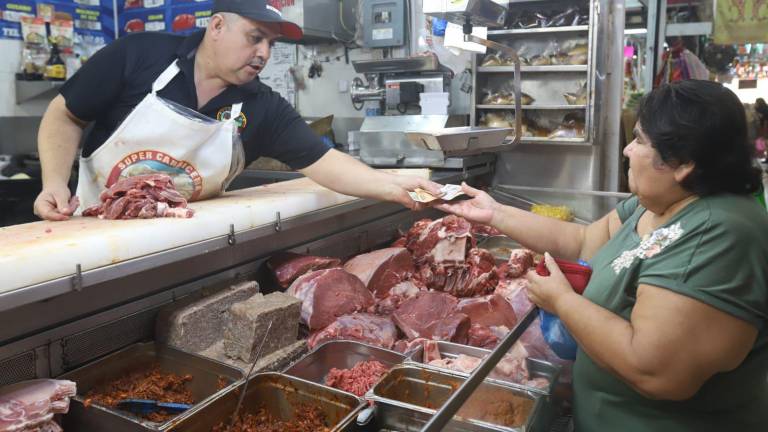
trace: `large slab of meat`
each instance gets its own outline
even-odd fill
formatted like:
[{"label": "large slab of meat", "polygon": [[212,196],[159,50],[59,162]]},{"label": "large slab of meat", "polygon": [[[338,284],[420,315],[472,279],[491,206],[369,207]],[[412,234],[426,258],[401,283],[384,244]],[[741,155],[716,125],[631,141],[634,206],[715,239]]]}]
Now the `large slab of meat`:
[{"label": "large slab of meat", "polygon": [[55,430],[51,421],[54,415],[68,412],[70,398],[76,396],[76,385],[73,381],[46,379],[26,381],[0,388],[0,431],[11,432],[44,429]]},{"label": "large slab of meat", "polygon": [[273,255],[267,262],[267,266],[274,274],[279,284],[284,288],[288,288],[298,277],[315,270],[337,267],[341,266],[341,260],[336,258],[312,256],[299,254],[291,252],[283,252]]},{"label": "large slab of meat", "polygon": [[409,279],[415,270],[413,259],[406,248],[398,247],[391,247],[356,256],[344,264],[344,269],[358,277],[377,298],[386,298],[393,287]]},{"label": "large slab of meat", "polygon": [[451,215],[434,221],[422,220],[415,223],[405,236],[405,247],[412,253],[415,260],[419,264],[428,261],[444,265],[459,265],[464,264],[467,252],[476,245],[474,238],[471,232],[471,225],[466,219]]},{"label": "large slab of meat", "polygon": [[471,321],[468,316],[457,311],[458,299],[448,294],[439,292],[422,291],[414,297],[404,301],[392,315],[393,320],[408,339],[422,338],[449,341],[460,343],[466,343]]},{"label": "large slab of meat", "polygon": [[93,216],[105,219],[126,219],[166,217],[189,218],[194,215],[194,210],[187,207],[187,200],[176,190],[171,177],[163,174],[148,174],[123,178],[100,194],[100,204],[89,207],[82,212],[83,216]]},{"label": "large slab of meat", "polygon": [[323,343],[333,340],[353,340],[388,349],[391,349],[397,339],[397,330],[395,325],[389,317],[384,317],[367,313],[357,313],[339,317],[329,326],[310,335],[308,342],[309,349],[313,349]]},{"label": "large slab of meat", "polygon": [[355,276],[340,268],[330,268],[311,272],[299,277],[294,281],[286,292],[302,301],[301,312],[301,320],[312,330],[322,329],[332,324],[338,317],[352,313],[365,310],[374,304],[373,296],[363,283]]}]

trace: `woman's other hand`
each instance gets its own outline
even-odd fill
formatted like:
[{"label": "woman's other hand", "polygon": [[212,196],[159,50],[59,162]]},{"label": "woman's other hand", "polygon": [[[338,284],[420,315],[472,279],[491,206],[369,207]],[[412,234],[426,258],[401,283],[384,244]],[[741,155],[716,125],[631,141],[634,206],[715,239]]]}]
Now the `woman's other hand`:
[{"label": "woman's other hand", "polygon": [[493,219],[499,206],[499,204],[487,193],[469,186],[465,183],[461,183],[462,191],[472,199],[451,202],[447,202],[433,205],[436,209],[462,217],[472,222],[485,224],[493,226]]},{"label": "woman's other hand", "polygon": [[546,311],[557,315],[557,302],[564,296],[571,294],[575,294],[570,284],[551,255],[547,252],[544,256],[545,264],[550,273],[550,276],[542,276],[537,274],[535,270],[529,270],[525,277],[529,280],[528,296],[531,301]]}]

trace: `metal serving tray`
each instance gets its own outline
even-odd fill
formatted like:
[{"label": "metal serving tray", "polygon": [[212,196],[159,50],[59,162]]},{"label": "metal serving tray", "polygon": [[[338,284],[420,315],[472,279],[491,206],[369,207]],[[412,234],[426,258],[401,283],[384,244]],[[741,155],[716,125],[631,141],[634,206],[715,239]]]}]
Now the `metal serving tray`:
[{"label": "metal serving tray", "polygon": [[389,368],[405,362],[406,356],[397,352],[353,341],[330,341],[321,345],[285,370],[285,374],[323,385],[327,374],[332,368],[347,369],[354,367],[359,361],[377,360]]},{"label": "metal serving tray", "polygon": [[[465,379],[463,376],[434,369],[429,369],[413,365],[396,366],[375,386],[366,394],[366,399],[374,401],[378,405],[384,406],[402,408],[420,412],[431,416],[445,403],[453,392],[460,387]],[[542,399],[537,393],[485,381],[476,390],[459,411],[454,422],[461,420],[473,425],[478,425],[494,431],[531,431],[536,422]],[[523,411],[517,415],[511,416],[510,403],[524,404]]]},{"label": "metal serving tray", "polygon": [[[285,421],[293,418],[295,407],[302,404],[320,407],[331,431],[342,431],[354,422],[357,414],[364,405],[362,400],[350,394],[279,373],[270,372],[253,375],[250,379],[240,413],[253,412],[257,408],[262,407],[275,417]],[[229,422],[235,409],[239,395],[239,390],[230,388],[225,394],[220,395],[210,403],[195,410],[169,430],[175,432],[208,432],[222,421]]]},{"label": "metal serving tray", "polygon": [[510,150],[515,146],[510,144],[504,145],[503,142],[506,136],[511,132],[513,128],[498,128],[476,127],[454,127],[425,131],[406,131],[406,135],[413,144],[423,149],[441,151],[448,155],[469,155],[494,150]]},{"label": "metal serving tray", "polygon": [[[527,358],[527,366],[531,378],[543,378],[547,380],[549,384],[544,389],[527,386],[502,377],[490,375],[494,377],[485,380],[502,385],[514,387],[547,396],[552,394],[554,387],[557,383],[561,370],[560,366],[539,359]],[[492,352],[489,350],[448,342],[438,341],[437,344],[441,357],[446,358],[455,358],[462,354],[479,358],[484,358]],[[408,354],[408,362],[416,363],[422,367],[446,372],[466,377],[470,374],[446,369],[427,364],[423,362],[424,351],[423,346]]]},{"label": "metal serving tray", "polygon": [[[374,413],[370,422],[364,425],[351,423],[343,432],[420,432],[433,415],[425,410],[418,410],[412,409],[399,405],[387,403],[378,403],[373,406]],[[442,430],[445,432],[492,432],[498,430],[479,424],[469,423],[457,420],[453,420]]]},{"label": "metal serving tray", "polygon": [[[78,389],[78,395],[72,398],[69,413],[63,417],[63,429],[81,432],[104,432],[133,432],[138,430],[163,431],[190,414],[192,410],[209,402],[216,396],[231,390],[237,381],[242,380],[243,374],[237,369],[216,361],[152,342],[135,344],[82,367],[64,374],[60,378],[76,381]],[[197,402],[190,411],[181,414],[164,423],[154,423],[126,412],[93,404],[87,408],[83,405],[84,395],[97,385],[117,379],[139,369],[151,367],[155,364],[159,364],[162,370],[180,375],[191,374],[194,378],[187,384]],[[219,390],[219,378],[226,380],[228,386]]]}]

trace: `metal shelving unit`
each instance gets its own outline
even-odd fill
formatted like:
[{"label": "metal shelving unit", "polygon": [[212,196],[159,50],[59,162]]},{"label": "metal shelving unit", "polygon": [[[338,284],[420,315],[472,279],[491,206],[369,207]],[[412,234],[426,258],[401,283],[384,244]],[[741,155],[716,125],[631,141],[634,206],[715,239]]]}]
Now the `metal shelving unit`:
[{"label": "metal shelving unit", "polygon": [[[520,109],[527,110],[578,110],[585,109],[588,107],[585,105],[522,105]],[[495,109],[502,110],[514,110],[514,105],[483,104],[477,104],[476,109],[491,110]]]},{"label": "metal shelving unit", "polygon": [[[587,44],[587,65],[557,65],[521,66],[522,91],[532,96],[536,103],[521,107],[525,113],[545,117],[550,125],[563,118],[565,112],[578,112],[584,115],[584,137],[552,139],[533,137],[522,137],[521,144],[551,144],[587,147],[593,144],[594,106],[594,67],[595,49],[593,25],[519,29],[493,29],[488,31],[488,38],[494,41],[506,44],[516,48],[521,56],[526,57],[548,53],[554,43],[560,48],[566,45]],[[470,115],[471,125],[478,125],[483,112],[513,111],[513,105],[497,105],[481,104],[483,93],[501,90],[507,81],[512,79],[514,72],[514,66],[480,66],[485,55],[479,53],[473,60],[473,77],[474,81]],[[587,103],[582,105],[567,105],[562,94],[576,91],[582,85],[586,85]],[[551,10],[565,3],[554,0],[529,2],[521,1],[515,2],[515,7],[528,7],[540,10]],[[599,0],[588,0],[583,3],[589,8],[589,22],[593,24],[597,21],[595,9]]]},{"label": "metal shelving unit", "polygon": [[577,26],[551,27],[545,28],[517,29],[488,30],[488,36],[503,35],[525,35],[541,33],[548,33],[546,34],[555,33],[580,32],[589,32],[589,25],[579,25]]},{"label": "metal shelving unit", "polygon": [[[551,65],[549,66],[521,66],[521,73],[543,73],[547,72],[551,73],[564,72],[588,72],[588,65]],[[477,72],[484,73],[507,73],[514,74],[514,66],[486,66],[484,67],[477,67]]]}]

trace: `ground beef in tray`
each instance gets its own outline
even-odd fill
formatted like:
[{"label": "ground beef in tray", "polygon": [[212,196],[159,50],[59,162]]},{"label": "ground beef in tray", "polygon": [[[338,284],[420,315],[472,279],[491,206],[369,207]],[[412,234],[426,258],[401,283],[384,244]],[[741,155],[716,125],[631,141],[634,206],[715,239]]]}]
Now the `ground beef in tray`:
[{"label": "ground beef in tray", "polygon": [[284,421],[276,419],[269,414],[265,409],[259,409],[256,414],[246,413],[241,414],[233,427],[229,427],[229,420],[222,422],[213,428],[210,432],[326,432],[330,430],[326,423],[324,414],[319,408],[303,405],[296,407],[294,415],[295,418],[291,421]]},{"label": "ground beef in tray", "polygon": [[383,364],[375,360],[358,362],[352,369],[340,369],[332,368],[326,377],[325,381],[326,385],[345,391],[352,393],[358,396],[363,396],[373,385],[377,383],[382,376],[390,369]]},{"label": "ground beef in tray", "polygon": [[[186,383],[194,378],[190,375],[181,376],[171,373],[166,373],[161,370],[158,364],[151,368],[135,371],[116,380],[96,387],[86,394],[84,404],[87,407],[94,403],[114,408],[122,399],[147,399],[162,402],[193,404],[195,401],[190,390],[186,387]],[[176,414],[169,414],[162,411],[141,416],[153,422],[162,423],[176,416]]]}]

